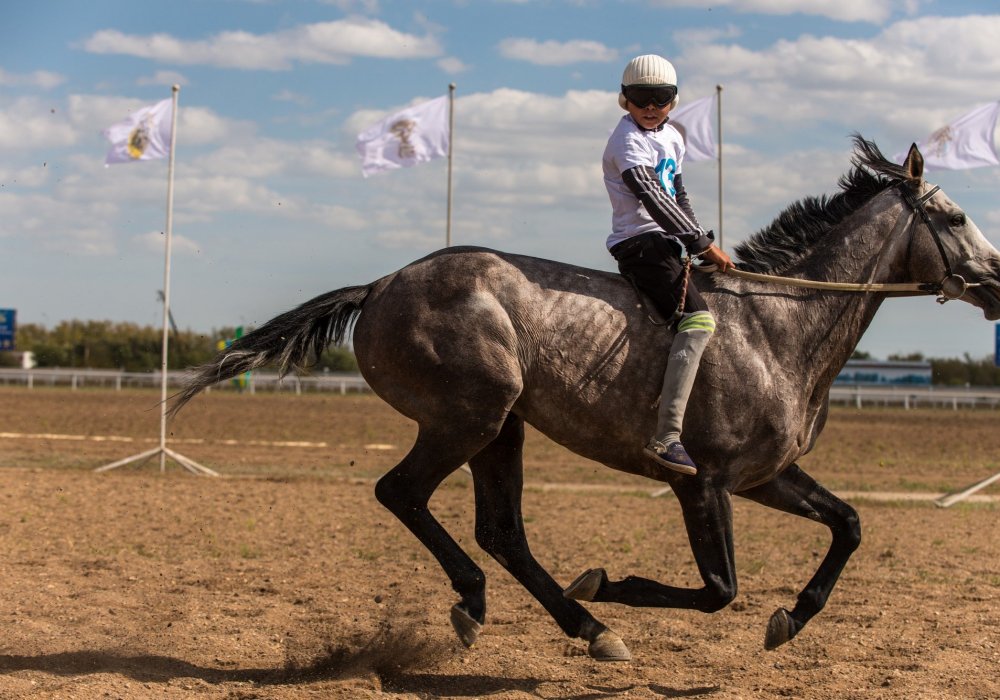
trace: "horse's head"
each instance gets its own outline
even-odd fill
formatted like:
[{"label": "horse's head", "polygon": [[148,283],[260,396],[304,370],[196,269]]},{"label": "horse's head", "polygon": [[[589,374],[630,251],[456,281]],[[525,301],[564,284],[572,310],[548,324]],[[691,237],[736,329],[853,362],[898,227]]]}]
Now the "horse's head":
[{"label": "horse's head", "polygon": [[990,320],[1000,319],[1000,252],[988,241],[975,224],[940,188],[929,184],[923,178],[924,159],[914,143],[903,165],[907,173],[907,180],[899,186],[905,198],[917,217],[911,230],[910,257],[911,273],[915,278],[940,285],[941,300],[962,299],[982,309],[986,318]]}]

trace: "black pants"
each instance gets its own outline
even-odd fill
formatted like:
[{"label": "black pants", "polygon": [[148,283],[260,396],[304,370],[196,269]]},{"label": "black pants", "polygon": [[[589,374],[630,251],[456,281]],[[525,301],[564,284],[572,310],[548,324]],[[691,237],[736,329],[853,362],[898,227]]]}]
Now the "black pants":
[{"label": "black pants", "polygon": [[[620,273],[631,279],[637,287],[651,298],[658,311],[667,319],[672,319],[677,310],[683,290],[684,274],[680,245],[659,233],[654,232],[635,236],[612,247],[611,252],[618,262]],[[694,284],[694,275],[690,275],[682,313],[709,311],[709,307]]]}]

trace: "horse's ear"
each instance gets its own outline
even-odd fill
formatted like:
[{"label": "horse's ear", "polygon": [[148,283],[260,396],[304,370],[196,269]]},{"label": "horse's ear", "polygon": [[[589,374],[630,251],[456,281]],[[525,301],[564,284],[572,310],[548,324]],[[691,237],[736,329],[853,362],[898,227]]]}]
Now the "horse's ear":
[{"label": "horse's ear", "polygon": [[913,143],[910,148],[906,158],[903,164],[904,169],[908,172],[909,179],[914,180],[919,180],[923,178],[924,159],[918,148],[917,144]]}]

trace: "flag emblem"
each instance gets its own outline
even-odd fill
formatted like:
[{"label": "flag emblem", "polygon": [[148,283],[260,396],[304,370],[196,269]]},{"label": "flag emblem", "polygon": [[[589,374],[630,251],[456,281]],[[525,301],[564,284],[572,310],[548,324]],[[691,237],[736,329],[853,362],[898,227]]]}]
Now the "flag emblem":
[{"label": "flag emblem", "polygon": [[932,133],[929,140],[933,155],[939,158],[943,158],[947,154],[949,146],[953,139],[952,131],[950,125],[946,125]]},{"label": "flag emblem", "polygon": [[404,118],[393,123],[390,127],[389,131],[398,138],[399,142],[398,153],[398,158],[403,159],[414,158],[416,155],[416,149],[409,138],[417,127],[417,122],[411,119]]},{"label": "flag emblem", "polygon": [[149,133],[147,125],[144,121],[132,131],[129,135],[127,143],[127,151],[130,157],[134,159],[141,158],[149,143]]}]

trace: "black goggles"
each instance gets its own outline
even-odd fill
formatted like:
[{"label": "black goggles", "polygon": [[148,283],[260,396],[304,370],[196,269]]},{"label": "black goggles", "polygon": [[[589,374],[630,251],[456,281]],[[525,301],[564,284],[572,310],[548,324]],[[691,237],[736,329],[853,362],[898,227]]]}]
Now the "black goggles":
[{"label": "black goggles", "polygon": [[655,104],[659,108],[663,108],[672,103],[677,95],[677,87],[673,85],[657,86],[626,86],[622,85],[622,93],[626,99],[638,108],[644,108],[651,104]]}]

